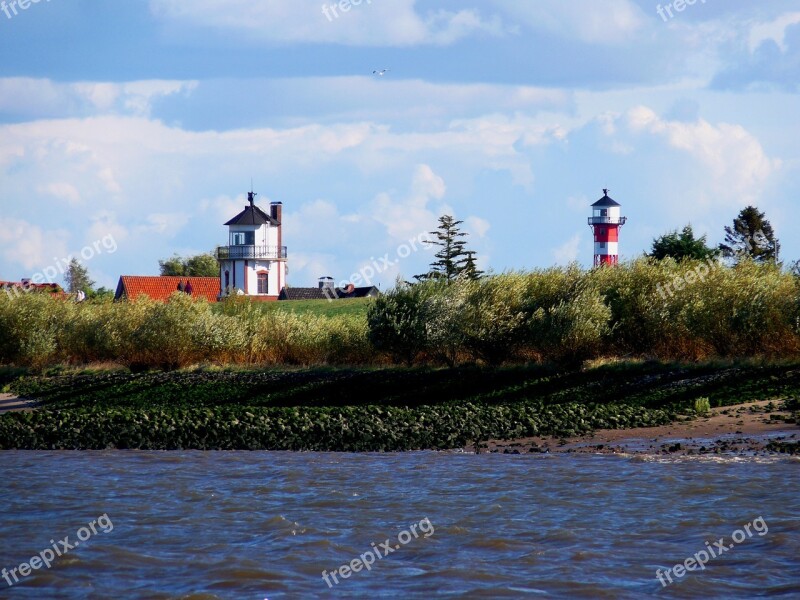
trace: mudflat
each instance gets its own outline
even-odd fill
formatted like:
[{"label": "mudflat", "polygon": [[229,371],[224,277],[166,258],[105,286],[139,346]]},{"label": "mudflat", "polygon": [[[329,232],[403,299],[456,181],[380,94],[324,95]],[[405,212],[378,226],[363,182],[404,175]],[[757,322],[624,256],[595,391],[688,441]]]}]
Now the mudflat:
[{"label": "mudflat", "polygon": [[800,440],[800,426],[796,423],[788,423],[783,419],[791,417],[791,411],[781,410],[779,401],[765,400],[711,409],[707,416],[689,420],[676,421],[668,425],[638,428],[597,430],[591,434],[561,439],[552,437],[532,437],[513,440],[489,440],[482,451],[510,453],[549,452],[586,453],[673,454],[707,454],[754,452],[764,451],[768,443],[773,440],[795,442]]}]

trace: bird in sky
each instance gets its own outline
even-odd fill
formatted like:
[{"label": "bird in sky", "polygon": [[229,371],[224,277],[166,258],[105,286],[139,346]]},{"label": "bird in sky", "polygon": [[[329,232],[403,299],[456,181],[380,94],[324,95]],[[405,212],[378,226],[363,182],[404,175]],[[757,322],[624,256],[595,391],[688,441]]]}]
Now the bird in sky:
[{"label": "bird in sky", "polygon": [[374,70],[373,73],[375,75],[382,76],[389,72],[389,69],[383,69],[379,71],[378,70]]}]

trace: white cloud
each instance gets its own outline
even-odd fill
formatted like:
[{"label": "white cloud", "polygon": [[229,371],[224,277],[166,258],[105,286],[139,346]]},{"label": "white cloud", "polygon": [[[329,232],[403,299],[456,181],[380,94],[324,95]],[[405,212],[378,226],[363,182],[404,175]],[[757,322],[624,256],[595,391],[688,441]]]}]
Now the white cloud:
[{"label": "white cloud", "polygon": [[154,101],[160,98],[181,93],[190,93],[197,85],[196,81],[147,80],[123,83],[89,82],[60,83],[47,79],[20,77],[0,78],[0,112],[30,118],[42,118],[58,116],[85,116],[108,113],[141,116],[149,116]]},{"label": "white cloud", "polygon": [[593,0],[540,0],[525,2],[518,0],[492,0],[493,4],[500,7],[510,15],[534,30],[544,30],[568,38],[591,44],[610,45],[619,45],[630,44],[631,37],[639,32],[644,26],[646,19],[641,10],[631,0],[607,0],[600,2]]},{"label": "white cloud", "polygon": [[146,224],[139,226],[137,229],[144,232],[151,232],[159,234],[165,234],[169,237],[174,237],[190,221],[190,215],[185,213],[176,212],[172,213],[153,213],[146,216]]},{"label": "white cloud", "polygon": [[553,257],[556,263],[560,265],[565,265],[578,260],[579,254],[580,244],[583,237],[581,234],[575,234],[561,245],[555,248],[552,252]]},{"label": "white cloud", "polygon": [[790,26],[800,23],[800,12],[792,12],[782,15],[773,21],[756,23],[750,30],[748,45],[751,53],[755,51],[765,40],[773,40],[785,53],[787,49],[785,41],[786,29]]},{"label": "white cloud", "polygon": [[629,111],[626,118],[629,126],[634,133],[646,133],[665,139],[671,147],[686,153],[706,168],[720,200],[726,201],[733,197],[739,198],[739,203],[757,198],[767,180],[781,165],[779,160],[769,158],[758,139],[740,125],[721,123],[716,126],[702,119],[692,122],[670,121],[662,119],[651,108],[640,106]]},{"label": "white cloud", "polygon": [[79,191],[72,184],[65,182],[54,182],[37,186],[37,191],[42,194],[52,196],[60,200],[64,200],[71,205],[76,205],[80,203],[81,199]]},{"label": "white cloud", "polygon": [[416,0],[406,0],[350,2],[347,11],[341,11],[339,2],[314,0],[262,0],[255,2],[248,0],[194,0],[190,3],[183,0],[150,0],[151,11],[157,18],[174,23],[231,31],[239,36],[243,35],[250,39],[275,43],[299,42],[381,46],[404,46],[420,44],[432,44],[447,45],[474,34],[501,35],[505,29],[497,16],[485,18],[475,9],[464,9],[456,11],[439,10],[421,14],[415,8]]},{"label": "white cloud", "polygon": [[21,219],[7,218],[0,217],[0,254],[8,265],[17,272],[39,271],[47,266],[58,264],[61,258],[68,256],[67,246],[68,234],[65,230],[47,230]]},{"label": "white cloud", "polygon": [[479,217],[471,216],[463,220],[467,230],[470,234],[479,238],[484,238],[491,226],[489,221]]}]

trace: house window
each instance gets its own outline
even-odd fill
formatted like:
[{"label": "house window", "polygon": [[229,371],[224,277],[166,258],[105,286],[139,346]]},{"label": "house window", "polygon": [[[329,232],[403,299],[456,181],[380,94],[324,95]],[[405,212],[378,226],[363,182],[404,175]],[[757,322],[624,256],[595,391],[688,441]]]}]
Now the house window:
[{"label": "house window", "polygon": [[227,290],[230,286],[230,272],[226,270],[225,273],[225,282],[224,289]]},{"label": "house window", "polygon": [[268,294],[268,272],[261,272],[257,274],[258,284],[258,294]]},{"label": "house window", "polygon": [[608,215],[608,209],[601,209],[601,216],[603,217],[607,217]]},{"label": "house window", "polygon": [[232,245],[255,245],[255,232],[233,232],[232,235]]}]

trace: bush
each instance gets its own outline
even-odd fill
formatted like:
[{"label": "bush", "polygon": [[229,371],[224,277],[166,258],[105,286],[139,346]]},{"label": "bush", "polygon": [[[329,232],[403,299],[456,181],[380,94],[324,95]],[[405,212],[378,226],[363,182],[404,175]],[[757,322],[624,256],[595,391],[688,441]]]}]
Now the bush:
[{"label": "bush", "polygon": [[702,397],[695,400],[694,405],[694,409],[696,414],[702,416],[707,415],[710,411],[710,400],[706,397]]}]

